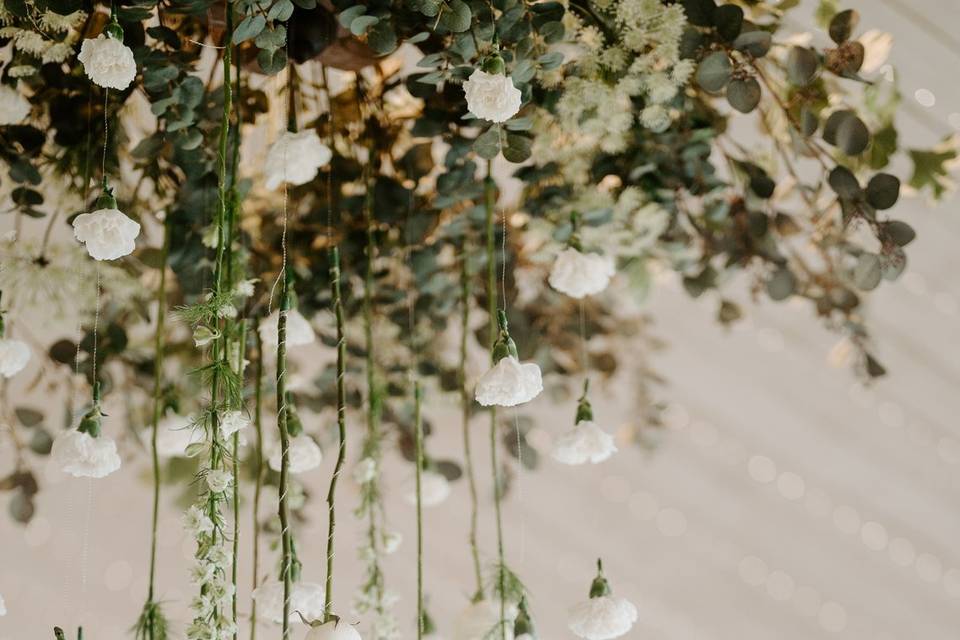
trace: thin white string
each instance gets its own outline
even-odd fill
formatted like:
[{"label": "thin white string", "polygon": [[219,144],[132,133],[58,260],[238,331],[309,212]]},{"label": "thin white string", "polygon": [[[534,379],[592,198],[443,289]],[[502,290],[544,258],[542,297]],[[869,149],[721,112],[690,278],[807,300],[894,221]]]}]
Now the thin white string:
[{"label": "thin white string", "polygon": [[108,103],[109,89],[104,89],[104,107],[103,111],[104,121],[104,136],[101,167],[101,177],[106,178],[106,171],[105,169],[107,152],[109,128],[108,117]]},{"label": "thin white string", "polygon": [[579,302],[579,330],[581,342],[581,366],[585,376],[587,375],[588,363],[588,353],[586,329],[585,316],[585,308],[582,298]]},{"label": "thin white string", "polygon": [[93,331],[92,354],[92,374],[93,384],[97,385],[97,360],[98,338],[98,332],[101,309],[101,277],[100,262],[96,260],[96,289],[95,312]]},{"label": "thin white string", "polygon": [[[288,145],[284,144],[282,148],[282,166],[283,180],[282,203],[282,234],[281,238],[282,256],[281,268],[276,279],[273,282],[268,300],[268,316],[272,311],[272,304],[276,288],[283,277],[285,277],[285,273],[287,266],[287,239],[288,217],[288,194],[287,171],[287,157]],[[285,101],[286,106],[284,111],[286,116],[285,121],[289,122],[289,101]],[[288,66],[287,74],[291,73]],[[282,139],[283,133],[280,134]]]}]

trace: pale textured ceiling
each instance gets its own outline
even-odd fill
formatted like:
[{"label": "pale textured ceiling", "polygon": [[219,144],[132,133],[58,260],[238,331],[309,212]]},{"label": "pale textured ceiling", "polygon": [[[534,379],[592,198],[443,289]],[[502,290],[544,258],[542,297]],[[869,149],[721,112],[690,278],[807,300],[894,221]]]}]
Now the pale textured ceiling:
[{"label": "pale textured ceiling", "polygon": [[[566,606],[585,595],[595,555],[603,554],[615,589],[638,604],[642,621],[627,637],[654,640],[808,640],[812,638],[953,640],[960,632],[960,396],[958,243],[960,228],[953,200],[933,210],[914,198],[900,203],[895,214],[917,227],[919,238],[909,249],[910,269],[899,283],[879,289],[869,309],[879,354],[892,374],[868,391],[859,386],[846,368],[830,368],[826,359],[837,337],[818,325],[808,308],[765,303],[747,307],[748,319],[730,333],[712,323],[715,301],[693,302],[667,278],[649,303],[657,334],[671,345],[653,361],[669,381],[669,427],[656,454],[628,448],[601,466],[570,469],[547,464],[536,474],[524,474],[505,511],[509,559],[532,589],[534,611],[543,639],[570,637],[562,619]],[[34,523],[25,530],[0,517],[0,588],[11,614],[0,619],[0,640],[47,638],[51,624],[87,624],[90,639],[123,638],[144,598],[149,510],[144,460],[105,480],[88,483],[49,475]],[[960,58],[959,22],[955,0],[863,0],[846,4],[863,9],[862,27],[894,33],[894,55],[907,105],[900,118],[902,141],[927,146],[960,125],[960,90],[955,80]],[[466,487],[459,482],[450,501],[427,513],[427,590],[442,635],[470,592]],[[164,510],[161,532],[160,593],[180,622],[190,593],[183,576],[192,550],[173,507]],[[400,621],[412,631],[414,574],[412,510],[393,503],[389,516],[408,541],[387,564],[388,580],[401,594]],[[355,488],[344,485],[336,599],[344,609],[357,579],[352,535]],[[300,535],[306,578],[320,581],[325,521],[318,504],[315,520]],[[597,405],[599,419],[613,425],[630,419],[632,390],[622,384]],[[452,408],[434,407],[438,451],[459,454],[459,422]],[[492,513],[486,484],[481,519],[484,556],[491,559]],[[544,400],[537,408],[543,426],[567,423],[573,407],[549,408]],[[475,429],[480,471],[488,469],[485,420],[478,417]],[[307,483],[319,495],[328,479],[329,460]],[[912,98],[917,89],[931,90],[937,100],[932,107],[920,107]],[[390,472],[399,483],[406,472],[395,464]]]}]

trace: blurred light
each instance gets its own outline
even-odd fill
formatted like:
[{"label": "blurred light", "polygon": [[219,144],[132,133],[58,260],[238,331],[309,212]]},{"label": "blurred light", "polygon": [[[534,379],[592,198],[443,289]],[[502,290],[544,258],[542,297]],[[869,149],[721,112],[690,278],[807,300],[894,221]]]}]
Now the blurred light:
[{"label": "blurred light", "polygon": [[929,90],[925,88],[916,89],[914,96],[916,100],[921,106],[928,107],[932,107],[935,105],[936,101],[935,95]]},{"label": "blurred light", "polygon": [[946,572],[943,579],[946,592],[952,597],[956,598],[960,598],[960,570],[954,568]]},{"label": "blurred light", "polygon": [[794,579],[783,571],[777,570],[770,573],[766,581],[766,585],[768,593],[774,600],[781,601],[785,601],[790,599],[794,593],[795,585]]},{"label": "blurred light", "polygon": [[807,510],[812,516],[819,517],[823,517],[829,514],[831,510],[831,500],[825,493],[817,489],[809,489],[805,495],[804,504]]},{"label": "blurred light", "polygon": [[846,505],[842,505],[835,508],[833,514],[833,519],[834,523],[841,532],[848,534],[853,534],[858,532],[860,528],[861,519],[857,511],[852,507]]},{"label": "blurred light", "polygon": [[861,531],[861,539],[866,547],[874,551],[881,551],[886,548],[888,541],[887,531],[883,525],[877,522],[870,521],[863,524]]},{"label": "blurred light", "polygon": [[748,471],[752,479],[761,483],[771,483],[776,477],[776,465],[770,458],[758,455],[753,455],[748,462]]},{"label": "blurred light", "polygon": [[948,115],[948,123],[954,128],[960,130],[960,113],[955,112]]},{"label": "blurred light", "polygon": [[802,614],[809,617],[813,617],[818,615],[821,605],[822,600],[818,591],[812,587],[806,586],[800,586],[795,589],[793,600],[798,611]]},{"label": "blurred light", "polygon": [[695,444],[702,447],[711,447],[715,445],[719,438],[717,430],[712,424],[702,421],[696,421],[691,426],[691,437]]},{"label": "blurred light", "polygon": [[895,538],[890,542],[888,550],[891,560],[896,564],[905,567],[912,565],[915,559],[916,555],[914,548],[911,542],[903,538]]},{"label": "blurred light", "polygon": [[940,580],[942,573],[942,565],[940,559],[928,553],[923,553],[918,556],[915,562],[916,569],[921,579],[930,582],[936,582]]},{"label": "blurred light", "polygon": [[781,352],[784,348],[784,340],[780,331],[773,328],[761,328],[757,334],[757,341],[761,348],[769,352]]},{"label": "blurred light", "polygon": [[905,416],[904,411],[901,406],[894,402],[885,401],[879,404],[877,409],[878,415],[882,423],[890,427],[899,428],[903,427],[905,420]]},{"label": "blurred light", "polygon": [[601,482],[601,494],[606,501],[617,503],[627,502],[629,497],[630,489],[629,484],[626,479],[621,476],[608,476]]},{"label": "blurred light", "polygon": [[652,495],[646,492],[641,491],[634,494],[629,499],[628,507],[633,516],[642,520],[651,520],[656,516],[659,510],[659,504],[657,499]]},{"label": "blurred light", "polygon": [[777,487],[782,497],[788,500],[797,500],[803,497],[805,490],[805,482],[800,476],[792,472],[785,472],[779,475],[777,482]]}]

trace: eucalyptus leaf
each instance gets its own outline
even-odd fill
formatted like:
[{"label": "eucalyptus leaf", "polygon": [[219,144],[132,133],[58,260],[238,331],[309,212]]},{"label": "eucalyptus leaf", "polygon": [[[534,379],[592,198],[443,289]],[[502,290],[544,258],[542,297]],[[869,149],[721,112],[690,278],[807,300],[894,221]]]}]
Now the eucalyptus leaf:
[{"label": "eucalyptus leaf", "polygon": [[713,20],[714,24],[720,37],[729,42],[734,41],[740,34],[744,20],[744,14],[743,9],[733,3],[721,5],[714,10]]},{"label": "eucalyptus leaf", "polygon": [[840,12],[834,15],[830,22],[828,31],[831,38],[835,43],[840,44],[844,43],[850,38],[859,21],[859,13],[851,8]]},{"label": "eucalyptus leaf", "polygon": [[451,0],[448,5],[442,7],[439,26],[449,31],[456,33],[467,31],[470,28],[473,16],[470,7],[462,0]]},{"label": "eucalyptus leaf", "polygon": [[869,291],[877,287],[882,278],[882,266],[880,257],[874,254],[865,252],[860,255],[853,273],[853,279],[854,283],[860,290]]},{"label": "eucalyptus leaf", "polygon": [[261,15],[257,14],[248,16],[241,21],[234,31],[232,40],[234,44],[239,44],[253,38],[257,37],[266,25],[266,19]]},{"label": "eucalyptus leaf", "polygon": [[342,11],[338,15],[338,20],[341,26],[349,30],[354,19],[366,13],[367,6],[361,4],[350,7]]},{"label": "eucalyptus leaf", "polygon": [[379,18],[371,15],[362,15],[352,20],[350,24],[350,30],[353,35],[358,36],[364,35],[370,27],[379,22]]},{"label": "eucalyptus leaf", "polygon": [[810,49],[798,46],[792,46],[787,56],[786,65],[787,77],[791,84],[798,86],[806,86],[812,82],[816,75],[819,67],[819,61],[816,53]]},{"label": "eucalyptus leaf", "polygon": [[891,241],[898,246],[902,247],[907,245],[915,239],[916,233],[910,225],[902,221],[897,220],[893,220],[881,224],[882,233]]},{"label": "eucalyptus leaf", "polygon": [[866,149],[870,141],[870,134],[864,122],[859,117],[853,116],[843,119],[840,123],[836,132],[836,146],[842,150],[845,154],[852,156],[858,155]]},{"label": "eucalyptus leaf", "polygon": [[830,186],[835,193],[842,198],[849,199],[854,199],[859,197],[862,193],[860,185],[856,177],[850,170],[843,166],[838,165],[830,172],[828,180]]},{"label": "eucalyptus leaf", "polygon": [[520,163],[525,161],[530,158],[532,150],[532,138],[520,133],[508,132],[505,137],[505,143],[502,150],[505,159],[514,163]]},{"label": "eucalyptus leaf", "polygon": [[728,102],[733,108],[742,113],[749,113],[755,109],[759,103],[761,98],[761,88],[758,81],[753,77],[747,77],[745,78],[732,80],[728,85],[726,94]]},{"label": "eucalyptus leaf", "polygon": [[775,271],[767,282],[766,287],[767,292],[771,299],[777,301],[781,301],[790,297],[795,291],[797,282],[794,274],[786,266],[782,266]]},{"label": "eucalyptus leaf", "polygon": [[761,58],[768,53],[772,44],[772,37],[769,32],[760,30],[742,32],[733,43],[734,48],[748,54],[754,58]]},{"label": "eucalyptus leaf", "polygon": [[477,154],[484,159],[493,159],[499,154],[501,149],[500,130],[498,126],[495,125],[489,129],[478,137],[474,142],[473,147]]},{"label": "eucalyptus leaf", "polygon": [[721,51],[717,51],[708,55],[699,65],[696,74],[696,80],[701,87],[710,92],[717,93],[721,91],[730,82],[732,71],[732,65],[726,53]]},{"label": "eucalyptus leaf", "polygon": [[900,180],[895,176],[885,173],[878,173],[871,178],[866,187],[866,197],[869,204],[878,210],[885,210],[893,207],[899,198],[900,188]]}]

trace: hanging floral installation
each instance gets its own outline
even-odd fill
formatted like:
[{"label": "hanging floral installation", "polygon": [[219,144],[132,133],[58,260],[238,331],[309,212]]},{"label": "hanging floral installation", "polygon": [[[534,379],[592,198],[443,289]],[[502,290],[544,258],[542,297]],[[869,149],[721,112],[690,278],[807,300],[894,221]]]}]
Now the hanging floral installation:
[{"label": "hanging floral installation", "polygon": [[[853,345],[856,372],[868,379],[885,375],[869,333],[868,292],[903,273],[915,231],[895,213],[901,192],[940,199],[950,188],[945,166],[958,156],[953,139],[931,150],[903,147],[895,126],[900,97],[894,73],[883,73],[883,40],[862,38],[858,13],[821,0],[816,16],[824,33],[800,40],[786,26],[795,1],[635,0],[373,0],[173,0],[153,1],[0,0],[0,183],[5,231],[0,242],[0,433],[15,453],[0,479],[12,519],[27,524],[36,512],[43,456],[69,477],[98,479],[129,465],[150,467],[153,499],[149,582],[143,609],[129,614],[137,639],[228,640],[242,635],[322,640],[391,640],[449,629],[454,640],[536,639],[535,615],[555,615],[511,567],[501,508],[517,471],[538,464],[525,435],[544,394],[568,399],[574,423],[556,431],[550,457],[564,465],[599,464],[658,426],[658,375],[602,338],[626,335],[643,345],[653,320],[624,310],[623,300],[642,303],[658,272],[676,271],[688,295],[713,300],[719,323],[734,324],[742,314],[732,292],[745,284],[753,297],[797,301]],[[428,615],[423,520],[459,481],[469,487],[469,557],[462,614],[439,625]],[[189,624],[175,629],[162,610],[155,569],[160,491],[184,497],[183,525],[194,541]],[[569,603],[569,630],[585,640],[608,640],[628,633],[643,606],[613,595],[618,563],[610,557],[580,603]],[[593,410],[587,391],[617,373],[635,376],[644,419],[630,439],[616,440]],[[431,405],[448,395],[462,411],[462,459],[430,456]],[[399,550],[417,557],[417,628],[394,616],[396,595],[412,578],[385,572],[384,557]],[[417,509],[416,550],[391,527],[385,503],[398,499]],[[357,562],[363,582],[351,600],[333,601],[336,565]],[[73,329],[49,340],[29,324],[38,312]],[[38,389],[68,404],[39,411],[18,400]],[[304,484],[333,460],[324,505]],[[340,540],[335,522],[351,515],[362,523],[362,540]],[[411,466],[407,477],[388,476],[383,459],[395,449]],[[304,566],[297,549],[325,544],[325,566]],[[359,486],[359,504],[345,504],[337,482],[346,476]],[[308,519],[326,524],[325,540],[306,540],[299,529]],[[489,506],[476,485],[488,473],[495,490]],[[253,558],[240,556],[239,539],[252,537]],[[251,567],[253,585],[237,584],[240,566]],[[892,167],[913,167],[905,190]],[[491,518],[492,539],[480,537],[478,521]],[[749,145],[733,131],[753,131]]]}]

